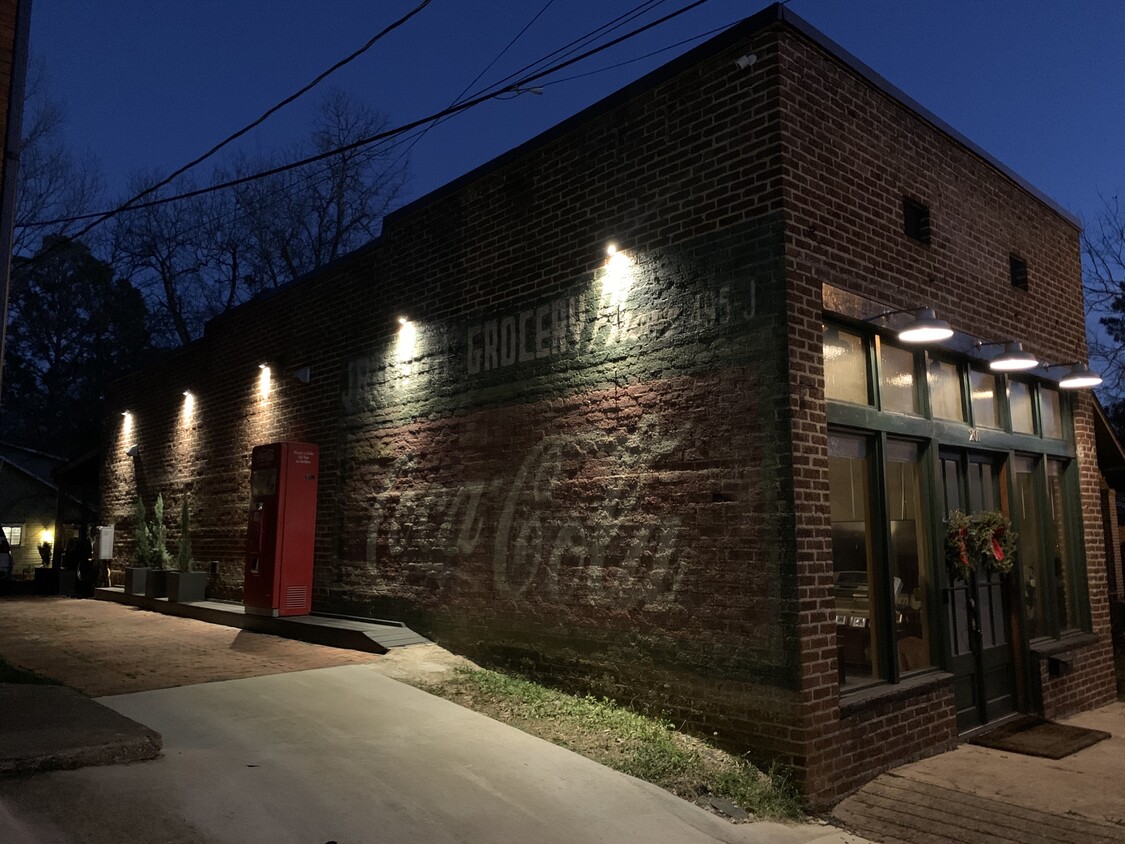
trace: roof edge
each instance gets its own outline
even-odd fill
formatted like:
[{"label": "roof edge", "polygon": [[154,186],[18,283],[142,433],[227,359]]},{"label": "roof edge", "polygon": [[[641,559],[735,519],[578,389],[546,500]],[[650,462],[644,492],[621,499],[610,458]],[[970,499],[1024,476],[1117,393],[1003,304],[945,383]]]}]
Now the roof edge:
[{"label": "roof edge", "polygon": [[865,81],[971,152],[1078,230],[1082,230],[1081,220],[1027,180],[914,99],[803,18],[780,3],[774,3],[731,26],[719,34],[513,148],[508,150],[384,216],[384,229],[415,212],[456,192],[471,183],[600,116],[724,49],[741,38],[750,36],[776,23],[782,23],[849,68]]},{"label": "roof edge", "polygon": [[1084,228],[1080,219],[1008,166],[923,106],[872,68],[801,17],[784,6],[778,6],[778,18],[818,47],[849,67],[873,86],[912,111],[924,120],[982,159],[1015,184],[1080,231]]}]

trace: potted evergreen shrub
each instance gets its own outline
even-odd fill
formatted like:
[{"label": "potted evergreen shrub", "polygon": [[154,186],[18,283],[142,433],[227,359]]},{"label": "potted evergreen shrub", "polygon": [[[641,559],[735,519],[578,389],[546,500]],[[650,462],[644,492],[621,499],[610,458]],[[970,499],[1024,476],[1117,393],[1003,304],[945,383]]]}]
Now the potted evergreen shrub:
[{"label": "potted evergreen shrub", "polygon": [[185,494],[181,504],[180,527],[177,558],[177,569],[167,572],[168,597],[170,601],[183,602],[196,602],[205,600],[205,592],[209,576],[204,572],[191,570],[192,557],[190,527],[189,496]]},{"label": "potted evergreen shrub", "polygon": [[150,555],[150,530],[143,500],[139,495],[135,501],[134,516],[134,547],[131,566],[126,566],[124,570],[124,591],[126,595],[137,594],[146,594],[146,584]]},{"label": "potted evergreen shrub", "polygon": [[144,593],[147,598],[167,598],[167,564],[171,561],[166,546],[166,530],[164,524],[164,508],[162,495],[158,495],[153,510],[153,518],[148,527],[148,562],[149,570],[146,577]]}]

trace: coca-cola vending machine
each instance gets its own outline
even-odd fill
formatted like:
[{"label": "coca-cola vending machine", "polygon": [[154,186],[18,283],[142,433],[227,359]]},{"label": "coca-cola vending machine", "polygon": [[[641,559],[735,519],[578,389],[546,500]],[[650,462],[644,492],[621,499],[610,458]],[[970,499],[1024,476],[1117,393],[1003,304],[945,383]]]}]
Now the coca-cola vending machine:
[{"label": "coca-cola vending machine", "polygon": [[251,471],[251,491],[245,562],[244,605],[247,613],[274,616],[307,615],[311,609],[314,539],[317,493],[318,447],[307,443],[279,442],[255,447],[252,452]]}]

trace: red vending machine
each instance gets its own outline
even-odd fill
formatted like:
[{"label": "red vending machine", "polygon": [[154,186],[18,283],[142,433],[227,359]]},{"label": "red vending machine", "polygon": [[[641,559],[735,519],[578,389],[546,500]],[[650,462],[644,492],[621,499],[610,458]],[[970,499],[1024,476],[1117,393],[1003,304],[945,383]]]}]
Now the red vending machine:
[{"label": "red vending machine", "polygon": [[304,443],[283,442],[257,446],[253,449],[251,467],[251,493],[245,562],[244,605],[247,613],[272,616],[307,615],[311,609],[315,521],[317,496],[318,446]]}]

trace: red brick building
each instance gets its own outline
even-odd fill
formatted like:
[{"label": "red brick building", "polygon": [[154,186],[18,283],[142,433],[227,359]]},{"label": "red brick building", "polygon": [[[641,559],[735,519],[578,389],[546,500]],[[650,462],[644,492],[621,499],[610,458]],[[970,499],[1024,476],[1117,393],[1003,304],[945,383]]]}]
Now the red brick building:
[{"label": "red brick building", "polygon": [[[302,440],[321,447],[313,609],[400,619],[449,647],[669,714],[757,758],[791,764],[814,805],[833,801],[889,766],[952,746],[965,733],[1020,711],[1057,715],[1111,700],[1114,686],[1091,396],[1059,389],[1060,364],[1086,360],[1077,222],[1063,211],[787,10],[774,6],[514,151],[390,216],[378,241],[312,276],[213,321],[202,340],[118,385],[105,476],[104,518],[118,524],[118,559],[127,559],[133,497],[163,493],[170,514],[190,491],[196,559],[218,561],[212,594],[240,596],[251,447],[276,440]],[[952,579],[945,565],[949,511],[1002,512],[1019,532],[1013,571]],[[929,307],[953,327],[952,338],[920,347],[895,339],[909,316],[879,314]],[[1016,376],[993,372],[994,341],[1018,341],[1042,363]]]}]

